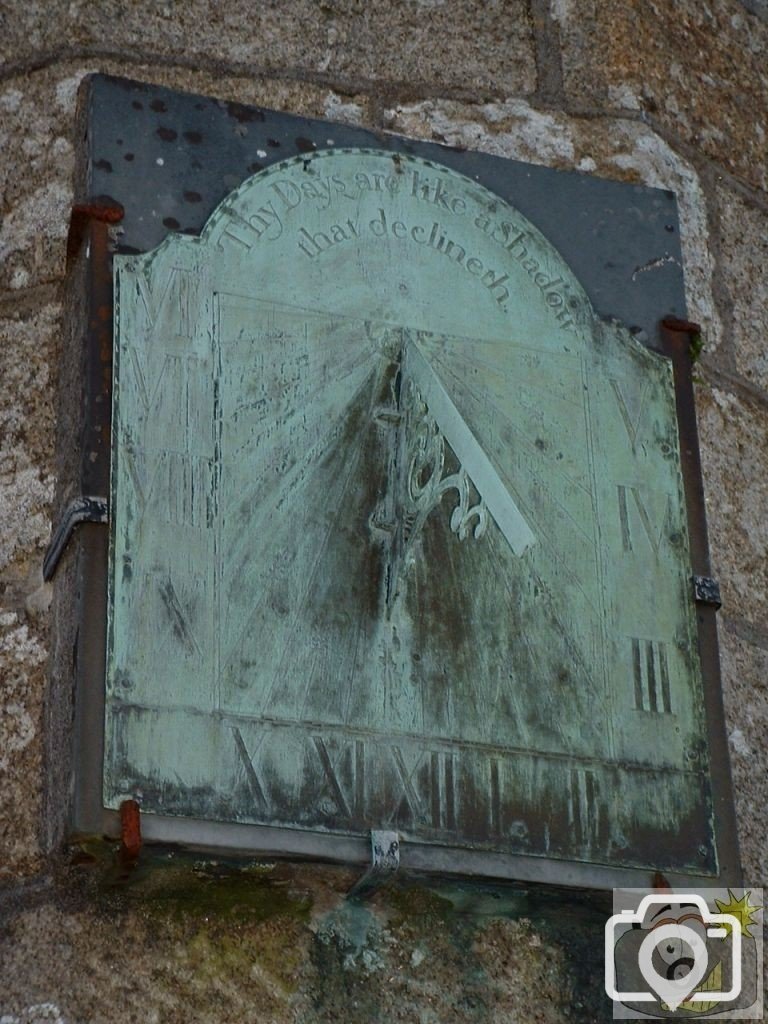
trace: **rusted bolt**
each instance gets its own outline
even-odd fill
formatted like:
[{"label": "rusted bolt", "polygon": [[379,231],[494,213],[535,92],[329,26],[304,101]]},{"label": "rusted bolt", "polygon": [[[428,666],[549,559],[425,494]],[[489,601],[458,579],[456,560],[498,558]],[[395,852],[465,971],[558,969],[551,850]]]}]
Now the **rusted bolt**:
[{"label": "rusted bolt", "polygon": [[113,200],[94,200],[87,203],[73,205],[70,218],[66,255],[68,264],[76,256],[81,246],[88,222],[93,220],[108,225],[119,223],[124,218],[124,209],[122,205]]},{"label": "rusted bolt", "polygon": [[672,331],[676,332],[692,334],[696,335],[701,334],[701,326],[691,321],[681,319],[673,316],[663,318],[662,322],[663,326]]}]

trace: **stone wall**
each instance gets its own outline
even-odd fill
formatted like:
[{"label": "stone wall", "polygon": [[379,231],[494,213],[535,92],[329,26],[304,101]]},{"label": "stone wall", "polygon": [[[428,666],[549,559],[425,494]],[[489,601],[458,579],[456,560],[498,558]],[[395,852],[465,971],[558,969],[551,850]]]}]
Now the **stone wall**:
[{"label": "stone wall", "polygon": [[158,853],[155,868],[126,886],[103,843],[62,852],[47,844],[43,723],[51,642],[51,589],[40,577],[56,480],[55,424],[64,295],[63,276],[74,157],[74,104],[78,83],[87,72],[102,71],[296,113],[319,116],[675,191],[679,199],[689,312],[703,327],[705,349],[697,370],[697,398],[713,559],[725,603],[719,618],[726,711],[745,878],[751,884],[768,884],[766,748],[768,713],[768,328],[768,13],[763,0],[657,0],[653,3],[588,0],[417,0],[372,4],[343,0],[290,0],[257,4],[31,0],[0,8],[0,678],[0,1021],[307,1021],[569,1021],[609,1019],[600,991],[600,906],[534,891],[407,883],[359,908],[340,899],[355,877],[347,870],[301,866],[218,867]]}]

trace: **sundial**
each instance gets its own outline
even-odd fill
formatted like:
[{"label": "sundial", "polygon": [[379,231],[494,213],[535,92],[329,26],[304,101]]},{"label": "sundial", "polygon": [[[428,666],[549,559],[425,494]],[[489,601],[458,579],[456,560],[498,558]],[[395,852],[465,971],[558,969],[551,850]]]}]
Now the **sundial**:
[{"label": "sundial", "polygon": [[571,266],[516,205],[455,168],[409,151],[333,144],[274,162],[229,191],[194,235],[171,232],[149,251],[115,254],[112,444],[103,759],[103,807],[137,799],[151,834],[248,849],[349,851],[375,828],[397,830],[415,865],[577,882],[665,871],[675,877],[720,877],[710,734],[712,727],[702,664],[673,364],[618,323],[601,319]]}]

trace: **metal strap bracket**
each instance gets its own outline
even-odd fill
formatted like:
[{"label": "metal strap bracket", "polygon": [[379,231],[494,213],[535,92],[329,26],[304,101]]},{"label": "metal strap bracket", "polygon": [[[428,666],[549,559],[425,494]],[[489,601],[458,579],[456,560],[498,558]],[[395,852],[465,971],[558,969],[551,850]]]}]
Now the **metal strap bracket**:
[{"label": "metal strap bracket", "polygon": [[694,575],[692,578],[695,602],[712,606],[718,609],[722,606],[719,584],[717,580],[707,576],[702,576]]},{"label": "metal strap bracket", "polygon": [[371,863],[368,869],[347,894],[348,899],[359,900],[367,898],[376,890],[391,881],[400,866],[400,837],[398,833],[392,831],[372,830],[370,835],[371,839]]},{"label": "metal strap bracket", "polygon": [[106,498],[95,496],[80,496],[72,501],[67,507],[53,534],[52,539],[43,561],[43,577],[46,582],[50,581],[55,573],[58,564],[76,525],[83,522],[102,523],[107,523],[109,519],[108,503]]}]

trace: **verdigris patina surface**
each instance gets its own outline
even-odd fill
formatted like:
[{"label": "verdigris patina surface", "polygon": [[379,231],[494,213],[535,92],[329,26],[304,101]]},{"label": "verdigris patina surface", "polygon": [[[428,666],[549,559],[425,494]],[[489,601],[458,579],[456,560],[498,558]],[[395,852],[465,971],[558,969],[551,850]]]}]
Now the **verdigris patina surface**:
[{"label": "verdigris patina surface", "polygon": [[249,179],[218,207],[199,238],[173,235],[148,255],[116,257],[112,528],[105,765],[105,805],[138,795],[145,812],[352,835],[388,826],[415,842],[593,863],[716,873],[703,699],[671,364],[618,328],[599,322],[573,273],[539,232],[513,208],[470,179],[415,157],[369,150],[327,150],[277,164]]}]

